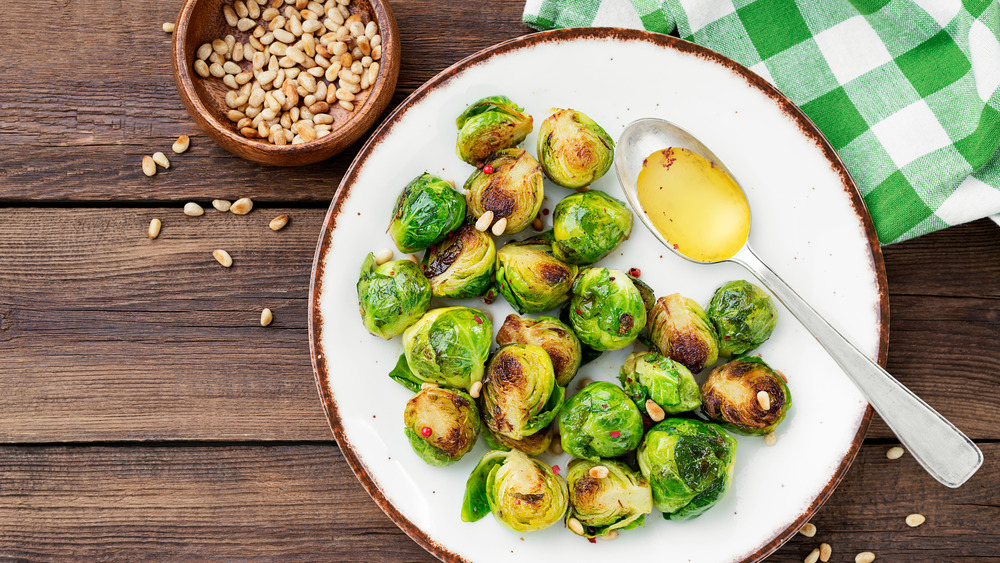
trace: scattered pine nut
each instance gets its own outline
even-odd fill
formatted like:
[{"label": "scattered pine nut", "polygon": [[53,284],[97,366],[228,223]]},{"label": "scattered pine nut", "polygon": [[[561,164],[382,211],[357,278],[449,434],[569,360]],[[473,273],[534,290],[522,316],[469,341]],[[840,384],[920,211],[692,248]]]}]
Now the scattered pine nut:
[{"label": "scattered pine nut", "polygon": [[805,523],[799,531],[799,533],[806,537],[814,537],[817,532],[816,526],[810,522]]},{"label": "scattered pine nut", "polygon": [[925,516],[919,513],[915,513],[907,516],[905,520],[906,524],[910,527],[914,528],[919,526],[923,524],[926,520]]},{"label": "scattered pine nut", "polygon": [[163,152],[157,152],[152,155],[153,161],[158,165],[166,169],[170,169],[170,163],[169,161]]},{"label": "scattered pine nut", "polygon": [[232,266],[233,261],[229,253],[222,249],[218,249],[213,252],[213,257],[224,267],[228,268]]},{"label": "scattered pine nut", "polygon": [[232,204],[227,200],[216,199],[212,201],[213,207],[217,210],[221,212],[225,212],[230,210]]},{"label": "scattered pine nut", "polygon": [[888,449],[886,453],[886,457],[891,460],[895,460],[900,458],[904,455],[905,451],[901,446],[895,446]]},{"label": "scattered pine nut", "polygon": [[180,154],[185,152],[189,147],[190,143],[190,139],[188,135],[181,134],[178,138],[173,144],[172,147],[173,152]]},{"label": "scattered pine nut", "polygon": [[585,532],[582,524],[577,518],[570,517],[567,521],[567,528],[576,535],[583,536]]},{"label": "scattered pine nut", "polygon": [[493,221],[494,212],[490,210],[488,210],[480,216],[475,224],[475,229],[481,232],[485,232],[489,228]]},{"label": "scattered pine nut", "polygon": [[439,387],[439,385],[435,383],[431,382],[423,382],[421,385],[421,390],[434,389]]},{"label": "scattered pine nut", "polygon": [[586,387],[588,385],[593,382],[590,378],[589,378],[583,377],[585,378],[581,378],[578,382],[578,389],[582,389]]},{"label": "scattered pine nut", "polygon": [[804,559],[804,563],[815,563],[819,560],[820,554],[820,550],[817,548],[812,550]]},{"label": "scattered pine nut", "polygon": [[269,224],[269,228],[274,231],[278,231],[285,227],[288,223],[289,219],[288,215],[284,214],[271,220]]},{"label": "scattered pine nut", "polygon": [[763,437],[765,445],[769,446],[773,446],[776,444],[777,440],[776,434],[772,432],[767,434]]},{"label": "scattered pine nut", "polygon": [[245,198],[240,198],[233,203],[232,204],[229,210],[231,213],[239,215],[244,215],[248,213],[252,210],[253,204],[252,199],[243,197]]},{"label": "scattered pine nut", "polygon": [[409,254],[405,256],[405,259],[410,261],[416,264],[420,264],[420,261],[416,255],[414,254]]},{"label": "scattered pine nut", "polygon": [[155,175],[157,171],[156,164],[152,157],[147,155],[142,158],[142,171],[146,176],[151,177]]},{"label": "scattered pine nut", "polygon": [[550,444],[549,450],[551,454],[556,455],[561,455],[564,451],[561,445],[561,441],[557,435],[552,440]]},{"label": "scattered pine nut", "polygon": [[377,265],[381,265],[391,260],[393,256],[393,251],[389,248],[383,248],[378,251],[375,255],[375,262]]},{"label": "scattered pine nut", "polygon": [[160,232],[162,224],[160,219],[154,217],[150,222],[148,230],[148,237],[151,239],[156,239]]},{"label": "scattered pine nut", "polygon": [[492,228],[492,232],[495,236],[499,236],[503,234],[507,226],[507,222],[508,222],[506,217],[500,219],[494,224]]},{"label": "scattered pine nut", "polygon": [[609,469],[605,466],[601,465],[598,465],[591,468],[588,473],[592,478],[598,479],[602,479],[608,477],[609,473]]},{"label": "scattered pine nut", "polygon": [[200,216],[204,214],[204,209],[198,204],[194,202],[189,202],[184,205],[183,211],[185,215],[192,216]]},{"label": "scattered pine nut", "polygon": [[648,415],[649,415],[650,419],[656,422],[662,421],[665,417],[665,413],[663,409],[656,402],[651,399],[647,399],[644,406]]},{"label": "scattered pine nut", "polygon": [[536,231],[541,231],[544,229],[544,225],[542,221],[539,217],[537,217],[533,220],[532,224],[532,228]]},{"label": "scattered pine nut", "polygon": [[162,30],[166,33],[173,33],[175,29],[175,24],[171,22],[164,22],[162,25]]},{"label": "scattered pine nut", "polygon": [[770,409],[771,401],[770,395],[766,391],[762,390],[757,393],[757,399],[758,403],[762,410],[767,411]]},{"label": "scattered pine nut", "polygon": [[603,540],[610,541],[617,539],[619,534],[617,529],[613,529],[606,534],[599,537]]},{"label": "scattered pine nut", "polygon": [[828,562],[832,554],[832,547],[827,543],[821,543],[819,550],[820,551],[819,560],[824,563]]},{"label": "scattered pine nut", "polygon": [[871,552],[861,552],[856,555],[855,560],[856,563],[872,563],[876,558],[875,554]]},{"label": "scattered pine nut", "polygon": [[471,386],[469,391],[469,395],[473,398],[479,398],[482,387],[482,383],[479,381],[475,381]]},{"label": "scattered pine nut", "polygon": [[[265,327],[271,324],[273,319],[273,315],[272,311],[268,308],[264,308],[261,313],[260,324]],[[231,265],[231,258],[230,263]]]}]

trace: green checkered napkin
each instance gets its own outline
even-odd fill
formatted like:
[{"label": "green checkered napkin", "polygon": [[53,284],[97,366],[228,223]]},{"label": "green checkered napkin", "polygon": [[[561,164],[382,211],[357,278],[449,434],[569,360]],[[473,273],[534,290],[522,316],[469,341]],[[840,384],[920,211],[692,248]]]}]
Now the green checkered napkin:
[{"label": "green checkered napkin", "polygon": [[679,36],[730,57],[768,80],[793,101],[814,121],[843,159],[862,192],[882,244],[894,243],[952,225],[990,216],[1000,224],[1000,3],[993,0],[620,0],[526,0],[523,22],[537,29],[589,26],[619,26],[669,33],[676,27]]}]

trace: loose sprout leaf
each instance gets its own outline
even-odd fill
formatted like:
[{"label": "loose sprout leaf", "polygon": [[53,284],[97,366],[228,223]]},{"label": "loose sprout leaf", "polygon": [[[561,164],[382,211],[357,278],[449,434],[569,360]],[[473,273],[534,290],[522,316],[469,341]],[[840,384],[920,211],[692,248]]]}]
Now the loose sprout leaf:
[{"label": "loose sprout leaf", "polygon": [[412,373],[408,365],[405,354],[401,354],[396,365],[389,373],[389,377],[413,392],[419,392],[423,382]]},{"label": "loose sprout leaf", "polygon": [[505,461],[507,452],[497,451],[491,451],[483,456],[468,478],[463,502],[461,518],[465,522],[474,522],[481,519],[490,512],[489,494],[487,484],[495,469]]}]

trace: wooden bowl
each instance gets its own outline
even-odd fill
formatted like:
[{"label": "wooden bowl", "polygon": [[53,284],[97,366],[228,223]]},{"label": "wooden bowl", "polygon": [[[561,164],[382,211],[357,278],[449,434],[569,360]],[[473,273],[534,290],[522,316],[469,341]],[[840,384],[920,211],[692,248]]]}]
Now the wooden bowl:
[{"label": "wooden bowl", "polygon": [[[314,163],[328,158],[344,150],[371,128],[388,105],[394,91],[399,71],[400,53],[398,29],[390,7],[384,0],[352,0],[349,8],[352,13],[363,13],[362,21],[376,20],[382,40],[382,52],[378,74],[374,85],[356,95],[354,111],[349,112],[335,104],[330,111],[334,118],[330,134],[302,144],[277,146],[264,139],[251,139],[240,134],[226,115],[229,109],[224,98],[229,89],[220,78],[199,76],[192,68],[198,46],[229,34],[244,42],[250,37],[250,32],[240,32],[228,25],[222,13],[223,4],[233,4],[222,0],[185,0],[176,23],[172,41],[172,58],[174,78],[181,98],[189,113],[202,130],[229,152],[248,160],[276,166],[296,166]],[[246,60],[238,64],[246,71],[251,69],[251,62]]]}]

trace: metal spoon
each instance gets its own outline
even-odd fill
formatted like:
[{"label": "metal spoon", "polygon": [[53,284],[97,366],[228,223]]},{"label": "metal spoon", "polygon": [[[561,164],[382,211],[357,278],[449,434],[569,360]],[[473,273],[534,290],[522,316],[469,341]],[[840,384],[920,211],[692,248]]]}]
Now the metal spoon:
[{"label": "metal spoon", "polygon": [[[957,488],[967,481],[982,465],[983,455],[977,446],[957,428],[854,346],[798,295],[754,253],[747,241],[735,255],[722,261],[731,261],[743,266],[767,287],[821,344],[861,391],[911,454],[930,475],[948,487]],[[737,181],[718,157],[687,131],[665,120],[645,117],[626,126],[616,146],[615,168],[624,193],[641,221],[663,245],[686,259],[698,263],[706,263],[689,258],[677,250],[656,229],[640,203],[637,190],[637,179],[645,158],[656,151],[671,147],[688,149],[712,161]]]}]

